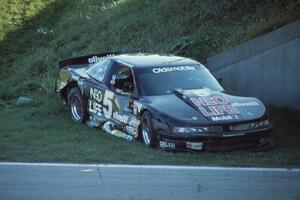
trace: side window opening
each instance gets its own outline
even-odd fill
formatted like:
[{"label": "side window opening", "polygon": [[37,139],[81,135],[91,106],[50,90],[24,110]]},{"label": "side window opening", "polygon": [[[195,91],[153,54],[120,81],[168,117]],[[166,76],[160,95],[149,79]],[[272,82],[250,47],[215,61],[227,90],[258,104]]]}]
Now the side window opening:
[{"label": "side window opening", "polygon": [[117,70],[116,74],[113,77],[113,79],[112,84],[116,91],[117,92],[126,95],[131,94],[134,90],[134,84],[132,71],[130,67],[120,65]]}]

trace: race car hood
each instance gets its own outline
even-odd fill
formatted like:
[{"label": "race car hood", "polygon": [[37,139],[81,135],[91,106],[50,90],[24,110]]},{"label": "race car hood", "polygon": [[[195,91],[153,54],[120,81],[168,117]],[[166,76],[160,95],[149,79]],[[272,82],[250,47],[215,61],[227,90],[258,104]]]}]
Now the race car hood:
[{"label": "race car hood", "polygon": [[162,113],[164,115],[172,119],[177,124],[181,122],[185,125],[187,121],[189,124],[211,124],[230,123],[254,120],[263,117],[266,111],[262,102],[255,98],[251,97],[241,97],[229,95],[221,92],[212,91],[205,89],[195,89],[191,90],[174,90],[172,94],[148,97],[151,107]]}]

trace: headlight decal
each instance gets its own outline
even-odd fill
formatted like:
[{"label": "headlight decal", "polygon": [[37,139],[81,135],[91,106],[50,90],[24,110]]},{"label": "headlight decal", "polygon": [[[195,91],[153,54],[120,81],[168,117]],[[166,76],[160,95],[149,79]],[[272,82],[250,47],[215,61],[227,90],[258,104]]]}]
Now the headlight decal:
[{"label": "headlight decal", "polygon": [[213,126],[209,127],[174,127],[173,130],[174,133],[200,133],[215,132],[219,132],[223,131],[223,130],[222,126]]},{"label": "headlight decal", "polygon": [[254,122],[250,123],[237,125],[233,126],[230,126],[230,130],[236,131],[251,130],[261,128],[267,127],[271,125],[270,121],[268,120],[264,120],[262,121]]},{"label": "headlight decal", "polygon": [[236,125],[230,125],[229,128],[228,128],[221,126],[216,126],[198,127],[175,127],[172,129],[173,133],[181,134],[192,133],[209,133],[213,132],[214,133],[218,132],[231,131],[239,131],[252,130],[262,128],[269,127],[271,124],[269,120],[265,120],[256,122],[242,124]]}]

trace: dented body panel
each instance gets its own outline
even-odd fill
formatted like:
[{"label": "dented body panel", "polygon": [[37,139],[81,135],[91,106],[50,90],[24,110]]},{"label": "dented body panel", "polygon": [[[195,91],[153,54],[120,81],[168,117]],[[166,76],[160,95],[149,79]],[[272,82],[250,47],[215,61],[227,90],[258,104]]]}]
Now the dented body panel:
[{"label": "dented body panel", "polygon": [[[226,94],[222,87],[217,83],[205,67],[199,63],[191,59],[169,55],[143,54],[123,54],[110,52],[108,53],[96,54],[69,59],[59,62],[60,72],[56,84],[56,92],[60,95],[64,102],[68,104],[68,91],[73,87],[78,87],[86,100],[89,117],[87,124],[91,126],[111,128],[120,131],[118,134],[123,133],[129,137],[138,138],[140,129],[143,112],[147,111],[151,113],[151,122],[160,148],[171,150],[179,149],[179,150],[202,151],[227,150],[245,148],[253,149],[270,147],[271,143],[270,135],[272,128],[265,107],[261,101],[252,97],[239,97]],[[181,72],[188,83],[183,82],[183,88],[167,86],[173,82],[170,78],[180,76]],[[175,79],[174,85],[178,84],[182,80]],[[194,82],[196,87],[190,87]]]}]

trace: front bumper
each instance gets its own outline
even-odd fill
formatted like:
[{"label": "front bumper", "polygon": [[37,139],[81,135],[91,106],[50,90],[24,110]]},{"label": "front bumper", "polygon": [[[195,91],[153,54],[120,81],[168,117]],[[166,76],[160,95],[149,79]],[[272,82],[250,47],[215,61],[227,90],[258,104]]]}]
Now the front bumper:
[{"label": "front bumper", "polygon": [[272,129],[263,129],[261,130],[257,130],[254,132],[226,132],[209,136],[207,135],[203,136],[199,135],[189,135],[183,136],[165,133],[159,133],[158,138],[159,143],[159,147],[166,150],[174,150],[197,151],[208,151],[212,152],[217,151],[227,151],[243,149],[251,150],[255,151],[266,150],[272,147],[273,143],[271,137],[270,137]]}]

